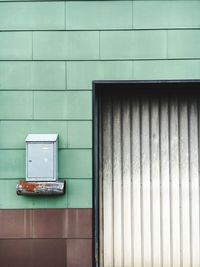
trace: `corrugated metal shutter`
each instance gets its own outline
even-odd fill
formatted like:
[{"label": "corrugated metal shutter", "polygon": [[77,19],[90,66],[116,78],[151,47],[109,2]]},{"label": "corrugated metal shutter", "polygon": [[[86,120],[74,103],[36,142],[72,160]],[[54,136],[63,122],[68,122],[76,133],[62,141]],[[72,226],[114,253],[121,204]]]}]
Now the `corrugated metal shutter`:
[{"label": "corrugated metal shutter", "polygon": [[150,267],[167,267],[171,266],[178,267],[200,266],[200,259],[199,198],[199,117],[199,106],[198,97],[190,96],[144,96],[130,95],[126,97],[108,96],[102,99],[101,138],[100,189],[100,222],[101,266],[108,267]]}]

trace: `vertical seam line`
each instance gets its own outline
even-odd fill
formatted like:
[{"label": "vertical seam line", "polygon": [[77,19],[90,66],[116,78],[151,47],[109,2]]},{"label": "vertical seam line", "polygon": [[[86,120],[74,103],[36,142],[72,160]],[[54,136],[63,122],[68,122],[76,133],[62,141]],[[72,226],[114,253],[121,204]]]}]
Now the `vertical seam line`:
[{"label": "vertical seam line", "polygon": [[64,6],[64,17],[65,15],[64,20],[64,25],[65,23],[64,28],[66,31],[67,29],[67,22],[66,13],[67,5],[67,1],[63,2],[65,3]]},{"label": "vertical seam line", "polygon": [[33,35],[34,36],[33,30],[32,32],[32,61],[33,59],[34,53],[33,49],[34,51],[33,47],[34,43],[33,39],[34,39]]},{"label": "vertical seam line", "polygon": [[101,31],[99,31],[99,59],[101,59]]}]

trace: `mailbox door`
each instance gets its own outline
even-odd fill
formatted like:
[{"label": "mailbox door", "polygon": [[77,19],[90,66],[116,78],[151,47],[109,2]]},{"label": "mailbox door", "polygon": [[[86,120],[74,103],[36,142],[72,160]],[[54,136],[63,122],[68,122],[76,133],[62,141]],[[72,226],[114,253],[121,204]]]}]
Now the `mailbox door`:
[{"label": "mailbox door", "polygon": [[54,170],[53,168],[54,164],[53,148],[53,144],[51,143],[30,143],[29,145],[28,143],[27,160],[27,178],[30,180],[52,180],[53,178]]}]

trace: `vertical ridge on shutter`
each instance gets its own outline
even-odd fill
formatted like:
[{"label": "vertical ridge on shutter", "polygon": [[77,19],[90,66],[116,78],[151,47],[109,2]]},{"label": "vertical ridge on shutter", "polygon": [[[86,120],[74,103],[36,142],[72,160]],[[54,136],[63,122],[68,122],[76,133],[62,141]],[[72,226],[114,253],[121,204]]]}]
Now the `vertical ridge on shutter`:
[{"label": "vertical ridge on shutter", "polygon": [[143,266],[148,267],[152,266],[151,251],[151,221],[150,192],[150,143],[149,136],[150,138],[149,125],[150,120],[149,113],[149,102],[147,98],[143,98],[142,100],[141,107],[141,145],[142,143],[141,149],[142,171],[142,238]]},{"label": "vertical ridge on shutter", "polygon": [[132,142],[132,147],[131,145],[132,153],[132,181],[133,203],[133,220],[132,224],[133,230],[133,258],[134,262],[133,266],[142,266],[142,244],[141,227],[142,223],[141,214],[141,166],[140,149],[141,151],[140,144],[140,128],[141,130],[140,123],[140,115],[141,117],[140,110],[140,102],[138,98],[132,100],[132,135],[131,134]]},{"label": "vertical ridge on shutter", "polygon": [[156,267],[161,265],[161,228],[160,224],[161,220],[160,215],[160,160],[159,145],[160,141],[159,128],[159,106],[158,99],[156,98],[151,100],[150,107],[150,140],[151,146],[150,144],[151,152],[150,150],[151,156],[151,194],[152,208],[151,212],[152,222],[152,229],[151,233],[152,239],[152,265]]},{"label": "vertical ridge on shutter", "polygon": [[190,266],[190,205],[189,200],[190,202],[189,196],[190,198],[189,185],[189,164],[188,141],[188,108],[187,99],[184,98],[178,101],[180,101],[179,106],[179,117],[180,123],[179,121],[180,129],[179,127],[180,133],[179,141],[180,147],[180,177],[181,181],[180,183],[181,187],[180,188],[181,192],[180,196],[181,196],[180,202],[181,210],[181,246],[182,250],[181,257],[182,267],[185,267]]},{"label": "vertical ridge on shutter", "polygon": [[103,200],[103,216],[104,224],[103,228],[104,234],[104,248],[103,252],[104,256],[104,266],[109,267],[113,266],[113,203],[112,198],[113,200],[112,183],[112,146],[111,148],[112,140],[112,131],[111,127],[112,111],[111,99],[109,97],[108,102],[104,103],[103,112],[103,193],[104,191]]},{"label": "vertical ridge on shutter", "polygon": [[160,164],[161,168],[160,172],[161,178],[160,176],[161,182],[161,205],[162,215],[161,219],[162,235],[162,242],[161,246],[162,250],[162,267],[171,267],[171,240],[170,217],[170,178],[169,171],[170,173],[169,164],[169,109],[168,105],[169,105],[168,101],[169,101],[167,97],[162,97],[160,100],[160,123],[159,121],[160,129],[160,159],[161,163]]},{"label": "vertical ridge on shutter", "polygon": [[122,238],[123,240],[122,233],[122,190],[121,183],[122,185],[121,168],[121,114],[121,109],[120,100],[116,98],[114,98],[113,103],[113,115],[114,113],[113,122],[113,175],[114,179],[113,184],[113,191],[114,197],[113,195],[114,207],[114,226],[113,224],[114,232],[114,267],[122,266],[122,262],[123,258],[122,251],[123,246],[122,245]]},{"label": "vertical ridge on shutter", "polygon": [[130,149],[131,145],[130,138],[130,102],[128,98],[126,98],[122,100],[123,105],[122,108],[122,145],[123,143],[122,150],[122,159],[123,165],[122,163],[123,170],[122,168],[123,178],[123,210],[124,240],[123,249],[124,247],[124,266],[131,266],[132,262],[131,236],[131,224],[132,226],[131,217],[131,209],[132,211],[131,204],[131,162]]},{"label": "vertical ridge on shutter", "polygon": [[200,252],[200,232],[199,225],[200,221],[199,216],[200,216],[199,205],[199,148],[200,150],[199,141],[199,136],[200,132],[199,129],[200,125],[199,116],[199,103],[193,98],[189,98],[189,130],[190,164],[190,172],[191,194],[191,267],[195,267],[199,266],[200,260],[199,254]]},{"label": "vertical ridge on shutter", "polygon": [[172,238],[171,246],[172,252],[172,266],[175,267],[180,267],[180,206],[180,202],[179,179],[179,145],[178,143],[179,137],[178,122],[179,124],[178,115],[178,103],[177,99],[171,99],[170,104],[170,168],[171,190],[171,216]]}]

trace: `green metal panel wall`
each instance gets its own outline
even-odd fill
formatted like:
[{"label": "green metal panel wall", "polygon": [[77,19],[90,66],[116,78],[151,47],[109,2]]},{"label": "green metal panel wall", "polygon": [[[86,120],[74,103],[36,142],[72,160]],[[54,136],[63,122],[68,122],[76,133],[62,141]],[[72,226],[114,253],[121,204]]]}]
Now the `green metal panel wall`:
[{"label": "green metal panel wall", "polygon": [[[0,171],[0,209],[19,208],[92,208],[92,167],[91,144],[91,123],[92,113],[91,92],[92,80],[99,79],[195,79],[200,78],[200,1],[55,1],[37,1],[29,2],[7,1],[0,1]],[[18,180],[25,177],[25,148],[24,139],[28,133],[59,133],[59,177],[67,180],[67,193],[61,197],[54,197],[36,198],[16,196],[15,187]]]}]

